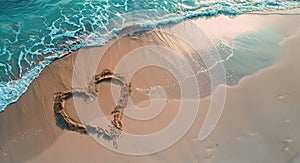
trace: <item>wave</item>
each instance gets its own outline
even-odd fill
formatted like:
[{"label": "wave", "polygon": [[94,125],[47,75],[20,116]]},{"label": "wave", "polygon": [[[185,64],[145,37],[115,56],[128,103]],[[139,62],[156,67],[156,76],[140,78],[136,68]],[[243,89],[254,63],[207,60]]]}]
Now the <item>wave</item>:
[{"label": "wave", "polygon": [[[16,101],[27,89],[30,84],[41,72],[45,67],[55,60],[83,47],[98,46],[102,46],[110,40],[137,29],[142,30],[147,30],[171,24],[175,24],[187,19],[199,17],[214,17],[220,15],[235,16],[240,14],[258,12],[263,13],[267,11],[295,9],[300,7],[300,3],[295,1],[288,1],[280,2],[263,0],[263,1],[238,0],[230,1],[194,1],[190,0],[185,2],[175,0],[167,1],[143,2],[144,1],[134,2],[113,0],[109,2],[105,1],[86,1],[82,2],[74,1],[67,1],[49,0],[47,1],[34,1],[30,7],[30,10],[19,5],[12,10],[12,4],[1,4],[0,21],[1,28],[0,39],[0,111],[2,111],[10,104]],[[18,15],[18,11],[22,11]]]}]

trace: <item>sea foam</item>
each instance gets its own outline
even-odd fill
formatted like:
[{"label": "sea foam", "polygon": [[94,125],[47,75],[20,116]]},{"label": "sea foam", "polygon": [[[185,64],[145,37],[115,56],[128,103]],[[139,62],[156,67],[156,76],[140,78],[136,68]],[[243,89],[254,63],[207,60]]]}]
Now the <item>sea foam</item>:
[{"label": "sea foam", "polygon": [[182,1],[176,0],[164,1],[160,0],[156,1],[123,1],[119,0],[105,1],[93,1],[89,0],[81,1],[72,0],[68,1],[51,0],[45,1],[32,1],[28,2],[22,1],[18,3],[13,3],[7,1],[0,5],[0,102],[0,111],[2,111],[10,104],[16,101],[26,90],[32,81],[40,74],[43,69],[53,61],[82,47],[97,46],[103,46],[106,42],[123,34],[125,30],[130,30],[134,31],[136,28],[149,30],[155,28],[165,25],[178,23],[184,20],[199,17],[212,17],[220,15],[237,16],[235,15],[252,12],[260,12],[291,9],[300,7],[300,2],[294,1],[289,1],[279,2],[271,0],[254,1],[248,0],[220,1],[208,1],[192,0]]}]

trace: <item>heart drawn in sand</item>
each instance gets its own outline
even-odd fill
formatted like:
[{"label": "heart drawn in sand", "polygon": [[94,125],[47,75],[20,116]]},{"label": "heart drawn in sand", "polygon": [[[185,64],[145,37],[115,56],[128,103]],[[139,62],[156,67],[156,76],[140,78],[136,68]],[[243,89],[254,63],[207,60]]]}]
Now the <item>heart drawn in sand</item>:
[{"label": "heart drawn in sand", "polygon": [[[82,134],[86,134],[91,131],[111,140],[113,140],[113,144],[116,149],[117,147],[116,139],[121,136],[122,126],[121,122],[124,109],[127,107],[128,99],[130,95],[131,91],[131,84],[126,82],[125,78],[117,74],[114,74],[111,70],[105,69],[101,73],[94,76],[93,80],[88,83],[88,88],[78,88],[62,92],[58,92],[54,94],[54,104],[53,108],[56,116],[62,118],[64,122],[68,127],[71,130],[78,132]],[[84,124],[71,118],[66,112],[65,107],[65,102],[69,99],[71,99],[74,95],[78,95],[87,99],[91,100],[95,100],[97,96],[99,91],[95,86],[102,83],[107,82],[115,84],[121,86],[120,95],[119,99],[111,114],[113,118],[111,122],[110,130],[109,131],[100,127],[96,126],[92,126],[87,124]]]}]

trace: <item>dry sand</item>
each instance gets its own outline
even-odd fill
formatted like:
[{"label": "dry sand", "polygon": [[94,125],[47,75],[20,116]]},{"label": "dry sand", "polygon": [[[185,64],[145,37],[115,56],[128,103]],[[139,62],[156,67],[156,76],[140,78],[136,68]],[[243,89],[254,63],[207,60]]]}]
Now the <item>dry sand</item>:
[{"label": "dry sand", "polygon": [[[79,53],[86,55],[87,60],[103,48],[96,48],[82,49],[68,56],[54,62],[43,71],[16,103],[10,105],[5,111],[0,114],[0,162],[131,162],[300,162],[300,134],[299,129],[300,125],[300,77],[299,73],[300,67],[299,44],[300,40],[299,21],[300,16],[266,16],[246,15],[231,19],[223,16],[207,20],[195,20],[213,40],[233,38],[237,35],[258,30],[262,27],[272,27],[277,29],[286,36],[290,36],[280,44],[288,50],[286,59],[271,67],[260,71],[254,75],[243,78],[238,85],[228,88],[226,101],[223,114],[215,130],[205,141],[198,141],[198,134],[209,105],[210,97],[202,99],[200,108],[193,126],[183,138],[166,150],[157,153],[144,156],[129,156],[116,153],[100,145],[92,137],[67,130],[63,130],[57,126],[56,121],[52,107],[53,103],[52,99],[55,92],[67,89],[72,85],[73,66]],[[149,121],[137,121],[124,116],[124,131],[139,134],[151,133],[162,128],[170,122],[178,110],[178,87],[176,83],[172,87],[166,86],[168,95],[174,97],[167,101],[167,105],[159,116]],[[168,84],[163,81],[174,81],[169,72],[163,71],[156,73],[162,69],[155,67],[144,69],[137,73],[137,77],[132,79],[134,90],[131,99],[141,107],[150,105],[146,95],[134,88],[142,88],[146,89],[159,83],[163,86]],[[122,56],[132,49],[148,44],[147,40],[157,40],[156,35],[150,34],[136,40],[126,37],[120,40],[110,47],[98,69],[99,72],[104,68],[112,68]],[[108,115],[114,105],[110,90],[110,84],[100,86],[102,93],[98,99],[102,108],[110,108],[102,110],[108,119],[112,118]],[[71,109],[75,104],[70,100],[67,105],[71,115],[76,117],[76,112]],[[226,22],[220,33],[213,32],[219,30],[211,27]],[[230,27],[243,22],[244,26],[236,27],[234,31]],[[85,62],[87,67],[96,63]],[[86,78],[84,74],[76,78]],[[166,77],[162,81],[161,76]]]}]

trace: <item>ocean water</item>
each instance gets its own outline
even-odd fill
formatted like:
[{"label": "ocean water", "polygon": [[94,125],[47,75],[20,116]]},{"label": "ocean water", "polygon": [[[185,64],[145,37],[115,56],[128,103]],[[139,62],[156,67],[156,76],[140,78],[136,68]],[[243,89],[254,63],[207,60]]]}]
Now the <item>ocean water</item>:
[{"label": "ocean water", "polygon": [[226,0],[228,1],[193,0],[96,0],[0,0],[0,111],[3,111],[7,105],[16,101],[26,90],[29,85],[39,74],[44,68],[54,60],[82,47],[93,46],[102,46],[108,41],[118,36],[123,31],[135,26],[150,28],[154,28],[163,25],[180,22],[186,19],[197,17],[211,17],[221,15],[235,16],[242,13],[260,11],[270,11],[296,8],[300,7],[300,2],[296,1],[254,0]]}]

